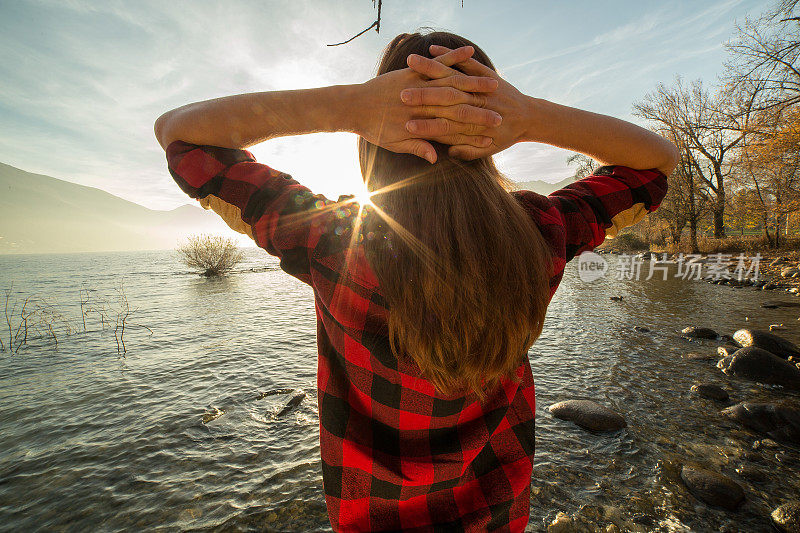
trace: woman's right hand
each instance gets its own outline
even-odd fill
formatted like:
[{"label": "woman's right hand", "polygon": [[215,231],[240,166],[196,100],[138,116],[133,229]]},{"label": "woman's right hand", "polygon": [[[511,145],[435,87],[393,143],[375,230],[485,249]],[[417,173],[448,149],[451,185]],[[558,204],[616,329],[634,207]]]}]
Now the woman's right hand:
[{"label": "woman's right hand", "polygon": [[[471,76],[490,77],[498,80],[498,88],[490,93],[476,93],[475,105],[497,112],[504,118],[498,127],[475,126],[471,134],[491,137],[492,143],[487,147],[479,147],[468,145],[452,145],[448,153],[453,157],[464,159],[474,159],[495,154],[525,139],[529,125],[531,99],[504,80],[494,71],[473,58],[455,64],[466,74]],[[407,63],[412,70],[433,80],[444,80],[449,77],[461,73],[451,68],[448,61],[440,61],[441,57],[453,50],[444,46],[432,45],[429,52],[437,59],[431,59],[415,54],[409,55]],[[406,88],[402,93],[406,105],[448,105],[449,91],[444,87],[439,87]],[[408,122],[407,127],[412,134],[427,138],[442,136],[443,123],[434,119],[416,119]]]}]

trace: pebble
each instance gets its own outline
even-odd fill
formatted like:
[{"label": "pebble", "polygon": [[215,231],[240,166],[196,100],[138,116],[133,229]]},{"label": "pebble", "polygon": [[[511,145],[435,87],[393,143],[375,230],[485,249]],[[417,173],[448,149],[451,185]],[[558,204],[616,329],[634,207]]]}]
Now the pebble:
[{"label": "pebble", "polygon": [[693,338],[712,339],[717,338],[717,333],[712,329],[704,327],[690,326],[683,329],[681,333],[685,336]]},{"label": "pebble", "polygon": [[762,482],[767,480],[768,478],[764,471],[749,465],[743,465],[735,469],[737,474],[741,477],[750,481],[757,482]]},{"label": "pebble", "polygon": [[725,401],[729,399],[729,396],[727,392],[719,386],[714,384],[696,384],[691,387],[691,391],[696,393],[700,396],[706,398],[719,401]]},{"label": "pebble", "polygon": [[573,532],[573,522],[571,518],[566,514],[560,511],[556,516],[554,520],[547,528],[547,533],[569,533]]},{"label": "pebble", "polygon": [[787,533],[800,533],[800,501],[793,501],[784,504],[775,509],[771,515],[772,522],[778,530]]}]

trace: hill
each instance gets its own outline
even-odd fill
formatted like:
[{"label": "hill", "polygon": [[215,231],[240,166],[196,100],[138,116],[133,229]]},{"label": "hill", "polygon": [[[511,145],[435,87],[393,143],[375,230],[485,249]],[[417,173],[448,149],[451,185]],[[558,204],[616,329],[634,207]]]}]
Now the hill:
[{"label": "hill", "polygon": [[539,180],[523,182],[517,182],[515,185],[515,189],[520,190],[529,190],[545,195],[549,194],[575,181],[572,177],[568,177],[556,183],[551,183]]},{"label": "hill", "polygon": [[164,249],[175,248],[178,242],[190,234],[202,232],[234,234],[215,213],[203,209],[198,205],[184,205],[172,210],[153,210],[118,197],[102,190],[28,172],[0,163],[0,253],[45,253]]}]

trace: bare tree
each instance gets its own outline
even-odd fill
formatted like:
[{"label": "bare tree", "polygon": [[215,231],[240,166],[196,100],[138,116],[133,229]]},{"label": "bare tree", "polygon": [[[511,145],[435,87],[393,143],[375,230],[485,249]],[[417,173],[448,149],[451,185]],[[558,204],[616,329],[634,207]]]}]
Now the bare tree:
[{"label": "bare tree", "polygon": [[694,174],[702,185],[711,191],[713,199],[714,238],[724,238],[725,182],[730,172],[730,154],[741,142],[747,131],[746,119],[729,111],[729,91],[720,90],[712,94],[703,89],[701,80],[692,81],[689,87],[684,86],[681,78],[677,77],[674,86],[670,87],[660,84],[639,103],[634,104],[634,114],[655,123],[657,128],[671,132],[675,138],[682,139],[690,153],[687,160],[694,169]]},{"label": "bare tree", "polygon": [[573,176],[573,179],[578,180],[590,175],[599,167],[599,163],[597,161],[590,157],[580,153],[576,153],[569,157],[566,161],[568,165],[576,164],[577,166],[576,170]]},{"label": "bare tree", "polygon": [[737,24],[737,35],[725,45],[731,57],[726,61],[724,78],[736,91],[748,93],[752,96],[754,108],[758,110],[774,109],[780,111],[800,103],[800,67],[797,62],[800,57],[800,17],[797,13],[798,0],[780,0],[758,18],[754,20],[747,18],[743,25]]}]

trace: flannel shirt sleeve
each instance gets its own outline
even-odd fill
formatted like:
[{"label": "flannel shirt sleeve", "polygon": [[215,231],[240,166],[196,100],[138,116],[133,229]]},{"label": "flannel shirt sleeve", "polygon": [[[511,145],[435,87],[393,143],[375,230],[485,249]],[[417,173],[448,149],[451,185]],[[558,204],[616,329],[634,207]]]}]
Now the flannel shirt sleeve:
[{"label": "flannel shirt sleeve", "polygon": [[182,141],[174,141],[166,149],[168,168],[174,180],[185,193],[198,201],[203,208],[213,210],[235,231],[250,236],[258,246],[280,259],[280,266],[284,271],[306,283],[311,284],[310,257],[324,229],[326,216],[331,210],[323,208],[331,201],[321,195],[316,195],[287,174],[258,163],[250,151],[186,143]]},{"label": "flannel shirt sleeve", "polygon": [[605,239],[615,237],[621,229],[633,225],[658,208],[667,191],[667,176],[657,169],[637,170],[623,166],[602,166],[594,171],[591,175],[568,185],[548,195],[550,201],[560,214],[565,229],[566,255],[567,262],[584,252],[591,250],[603,243]]}]

